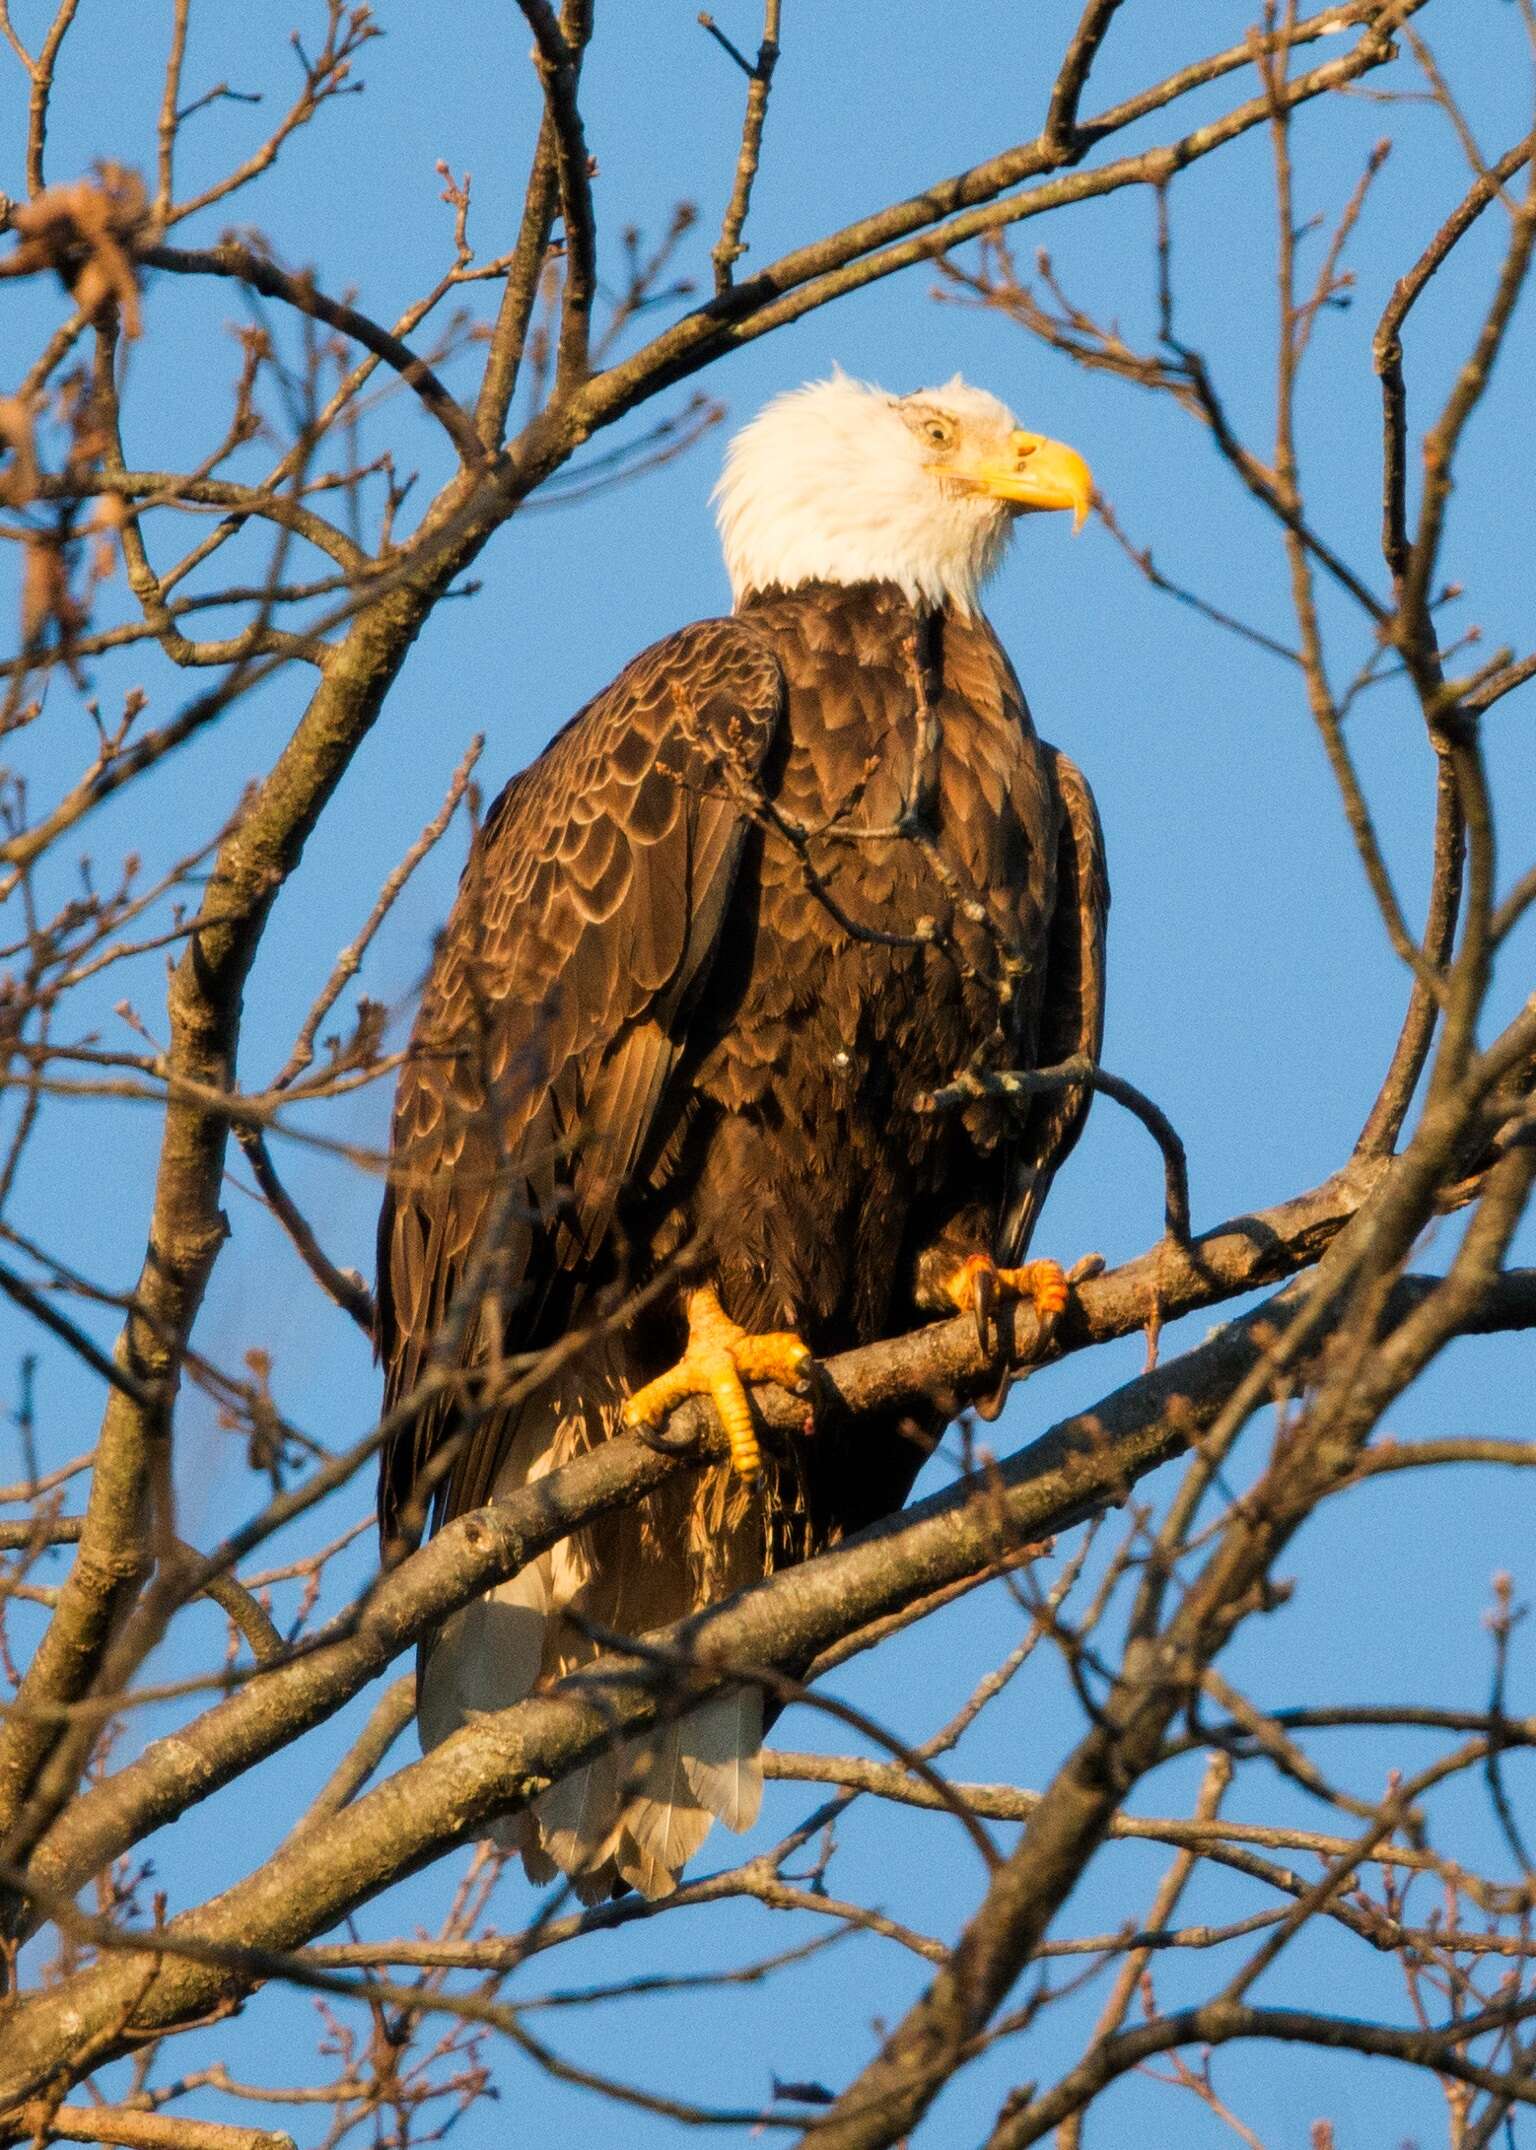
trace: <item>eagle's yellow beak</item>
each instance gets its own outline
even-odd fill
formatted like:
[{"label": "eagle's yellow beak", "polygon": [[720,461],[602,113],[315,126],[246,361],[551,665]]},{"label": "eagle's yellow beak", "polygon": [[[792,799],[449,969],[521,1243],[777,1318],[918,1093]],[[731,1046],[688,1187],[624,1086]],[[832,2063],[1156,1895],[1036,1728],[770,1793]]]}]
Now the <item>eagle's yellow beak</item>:
[{"label": "eagle's yellow beak", "polygon": [[1011,434],[1006,452],[974,463],[965,475],[979,490],[1026,510],[1072,509],[1074,533],[1082,527],[1094,495],[1092,474],[1084,459],[1066,444],[1021,429]]}]

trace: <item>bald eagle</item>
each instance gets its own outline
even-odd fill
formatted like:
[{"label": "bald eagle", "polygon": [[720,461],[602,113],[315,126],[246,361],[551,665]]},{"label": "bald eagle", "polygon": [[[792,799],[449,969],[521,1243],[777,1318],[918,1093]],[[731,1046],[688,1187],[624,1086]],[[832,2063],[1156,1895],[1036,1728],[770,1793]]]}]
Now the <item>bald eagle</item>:
[{"label": "bald eagle", "polygon": [[[731,1439],[731,1460],[670,1482],[633,1508],[591,1524],[444,1624],[421,1653],[418,1721],[425,1746],[595,1654],[593,1628],[639,1635],[812,1554],[900,1506],[942,1427],[900,1416],[760,1452],[744,1383],[805,1381],[808,1363],[960,1307],[985,1318],[1000,1292],[1058,1311],[1066,1289],[1056,1264],[1023,1260],[1038,1210],[1089,1104],[1084,1088],[924,1115],[924,1096],[965,1070],[1041,1066],[1100,1048],[1107,891],[1096,810],[1079,770],[1036,736],[1017,678],[977,600],[1023,511],[1088,508],[1092,484],[1084,461],[963,381],[898,398],[840,375],[777,398],[732,443],[716,496],[734,612],[684,628],[640,655],[503,792],[485,819],[437,950],[400,1080],[379,1242],[378,1339],[390,1408],[446,1359],[466,1376],[419,1411],[382,1453],[380,1507],[386,1547],[530,1481],[621,1428],[654,1425],[684,1395],[711,1394]],[[557,1783],[505,1828],[535,1881],[565,1871],[589,1901],[625,1886],[666,1894],[716,1818],[743,1830],[760,1804],[761,1696],[729,1693]],[[533,1380],[530,1360],[584,1334]]]}]

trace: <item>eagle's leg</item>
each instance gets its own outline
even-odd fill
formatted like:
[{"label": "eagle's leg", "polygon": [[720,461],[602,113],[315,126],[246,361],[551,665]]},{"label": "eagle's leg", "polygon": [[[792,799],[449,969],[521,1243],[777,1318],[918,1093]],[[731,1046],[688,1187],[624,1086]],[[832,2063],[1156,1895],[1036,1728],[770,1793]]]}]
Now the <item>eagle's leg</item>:
[{"label": "eagle's leg", "polygon": [[792,1391],[802,1391],[813,1353],[793,1331],[750,1334],[727,1316],[713,1287],[702,1286],[687,1293],[688,1344],[681,1361],[630,1396],[624,1408],[624,1423],[633,1428],[656,1428],[681,1401],[698,1394],[711,1397],[728,1438],[734,1471],[746,1484],[754,1483],[761,1469],[761,1456],[745,1386],[746,1381],[772,1382]]},{"label": "eagle's leg", "polygon": [[1065,1272],[1057,1261],[1040,1258],[1012,1268],[999,1268],[988,1255],[979,1253],[967,1257],[938,1280],[941,1293],[961,1312],[971,1312],[975,1318],[978,1341],[984,1351],[988,1346],[991,1313],[1000,1301],[1028,1302],[1042,1322],[1054,1320],[1066,1307],[1070,1289]]}]

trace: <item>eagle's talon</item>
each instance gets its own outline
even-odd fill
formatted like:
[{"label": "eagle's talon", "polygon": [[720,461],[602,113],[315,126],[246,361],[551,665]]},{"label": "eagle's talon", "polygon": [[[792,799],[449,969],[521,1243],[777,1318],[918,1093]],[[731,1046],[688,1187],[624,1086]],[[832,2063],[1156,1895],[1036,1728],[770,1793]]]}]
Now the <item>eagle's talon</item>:
[{"label": "eagle's talon", "polygon": [[709,1395],[727,1436],[733,1470],[745,1484],[753,1484],[761,1473],[761,1454],[745,1383],[770,1382],[797,1394],[809,1395],[813,1356],[808,1346],[792,1331],[751,1335],[726,1315],[713,1288],[703,1286],[687,1295],[688,1343],[681,1361],[630,1396],[622,1412],[626,1426],[643,1436],[659,1427],[675,1405],[692,1396]]},{"label": "eagle's talon", "polygon": [[998,1272],[990,1260],[984,1257],[973,1257],[966,1267],[969,1272],[969,1293],[978,1349],[984,1356],[989,1352],[992,1327],[992,1318],[998,1299]]},{"label": "eagle's talon", "polygon": [[975,1318],[978,1347],[985,1355],[990,1347],[992,1318],[998,1304],[1007,1301],[1029,1303],[1042,1326],[1053,1323],[1066,1308],[1072,1286],[1060,1263],[1043,1258],[1012,1268],[999,1268],[987,1254],[972,1254],[944,1281],[944,1291],[960,1312],[970,1311]]}]

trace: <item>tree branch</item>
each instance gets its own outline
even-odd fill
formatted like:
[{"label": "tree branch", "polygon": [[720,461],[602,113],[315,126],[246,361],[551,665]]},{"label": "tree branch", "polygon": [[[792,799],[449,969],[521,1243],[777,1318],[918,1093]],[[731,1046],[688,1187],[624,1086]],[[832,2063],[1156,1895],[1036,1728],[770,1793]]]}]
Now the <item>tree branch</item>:
[{"label": "tree branch", "polygon": [[184,276],[211,276],[235,280],[337,330],[386,363],[416,395],[449,436],[463,461],[476,468],[485,465],[487,451],[470,417],[423,359],[418,358],[400,338],[350,305],[324,295],[310,274],[291,275],[263,255],[229,239],[213,247],[194,251],[158,244],[139,249],[137,259],[145,266]]},{"label": "tree branch", "polygon": [[1078,108],[1099,49],[1122,0],[1087,0],[1083,13],[1054,82],[1042,138],[1055,155],[1070,160],[1077,146],[1076,136]]},{"label": "tree branch", "polygon": [[293,2138],[282,2131],[192,2119],[173,2114],[94,2105],[80,2107],[39,2102],[23,2111],[21,2121],[38,2142],[54,2140],[120,2146],[127,2150],[294,2150]]},{"label": "tree branch", "polygon": [[[675,1412],[661,1436],[671,1452],[622,1438],[541,1481],[537,1498],[489,1506],[457,1519],[378,1583],[355,1618],[340,1621],[285,1665],[275,1668],[104,1781],[83,1789],[34,1854],[33,1873],[54,1888],[74,1888],[111,1859],[338,1710],[422,1634],[585,1522],[633,1501],[681,1470],[697,1468],[699,1444],[710,1440],[714,1422],[709,1406],[695,1403]],[[1271,1211],[1233,1220],[1182,1249],[1167,1242],[1135,1262],[1077,1287],[1046,1348],[1047,1358],[1079,1350],[1275,1282],[1318,1259],[1387,1168],[1375,1163]],[[974,1320],[964,1316],[828,1362],[819,1373],[829,1406],[854,1413],[898,1410],[945,1399],[955,1409],[969,1396],[995,1391],[998,1361],[978,1348]],[[1040,1342],[1032,1314],[1007,1305],[997,1311],[1001,1350],[1022,1367]],[[780,1434],[794,1435],[803,1424],[805,1403],[770,1389],[754,1392],[761,1421]]]},{"label": "tree branch", "polygon": [[[508,1710],[474,1720],[432,1753],[288,1844],[246,1881],[143,1943],[161,1967],[134,2011],[137,2034],[202,2012],[247,1982],[226,1966],[194,1960],[199,1945],[288,1948],[324,1929],[391,1879],[475,1832],[494,1814],[517,1811],[547,1785],[622,1737],[633,1734],[722,1685],[730,1664],[794,1670],[847,1631],[994,1560],[1001,1544],[1036,1539],[1123,1495],[1127,1485],[1196,1435],[1255,1356],[1273,1309],[1267,1305],[1180,1360],[1142,1377],[1092,1411],[1070,1419],[1017,1456],[725,1604],[711,1606],[656,1639],[701,1668],[692,1683],[627,1658],[607,1659]],[[125,2001],[143,1986],[142,1960],[114,1958],[15,2009],[0,2058],[0,2104],[23,2099],[115,2032]],[[520,1520],[526,1557],[571,1528],[573,1504],[554,1522],[563,1492],[613,1480],[614,1452],[634,1444],[613,1441],[518,1496],[467,1521],[470,1552],[493,1514],[499,1531]],[[415,1558],[455,1551],[451,1525]],[[641,1475],[658,1483],[667,1466],[655,1456]],[[195,1954],[172,1957],[164,1943],[183,1940]]]},{"label": "tree branch", "polygon": [[[741,140],[731,192],[717,243],[711,250],[717,296],[732,287],[734,265],[747,250],[742,237],[759,163],[772,79],[779,55],[781,0],[765,0],[763,35],[755,64],[746,67],[749,83]],[[741,58],[707,13],[700,13],[699,21],[741,65]]]},{"label": "tree branch", "polygon": [[556,394],[569,391],[587,377],[591,309],[596,281],[595,252],[596,238],[588,153],[577,96],[580,56],[590,36],[590,0],[582,0],[573,34],[568,36],[546,0],[517,0],[535,36],[537,62],[553,138],[565,243],[566,276],[562,293],[556,381]]},{"label": "tree branch", "polygon": [[[1284,1312],[1271,1300],[1178,1360],[1145,1374],[1018,1453],[811,1561],[650,1638],[662,1653],[685,1656],[697,1669],[686,1683],[665,1667],[628,1657],[603,1659],[510,1709],[473,1720],[428,1756],[285,1846],[267,1864],[216,1900],[136,1944],[161,1965],[151,1988],[135,2006],[138,2034],[201,2012],[244,1988],[239,1948],[286,1949],[322,1930],[395,1878],[478,1830],[493,1816],[517,1811],[569,1770],[728,1684],[735,1669],[792,1671],[849,1631],[996,1560],[1001,1545],[1037,1540],[1124,1496],[1127,1486],[1211,1426]],[[22,2099],[100,2037],[116,2044],[123,2000],[144,1984],[131,1959],[113,1958],[17,2008],[0,2061],[0,2099]],[[491,1532],[522,1526],[525,1557],[574,1527],[576,1501],[554,1520],[568,1490],[613,1497],[613,1441],[519,1495],[447,1527],[415,1560],[456,1552],[464,1563]],[[1536,1271],[1505,1276],[1472,1318],[1478,1329],[1536,1323]],[[1393,1297],[1394,1318],[1410,1315],[1438,1280],[1408,1278]],[[665,1471],[664,1459],[652,1456],[653,1484]]]}]

